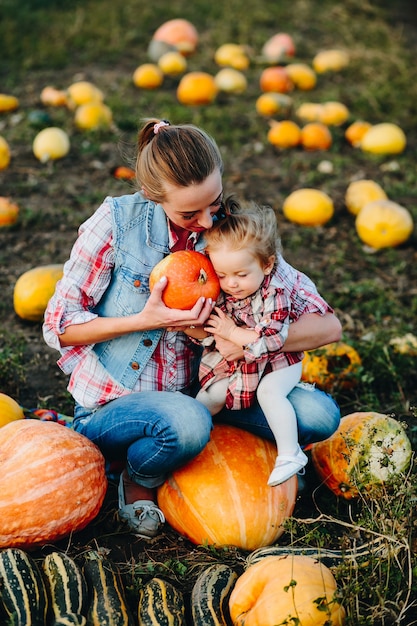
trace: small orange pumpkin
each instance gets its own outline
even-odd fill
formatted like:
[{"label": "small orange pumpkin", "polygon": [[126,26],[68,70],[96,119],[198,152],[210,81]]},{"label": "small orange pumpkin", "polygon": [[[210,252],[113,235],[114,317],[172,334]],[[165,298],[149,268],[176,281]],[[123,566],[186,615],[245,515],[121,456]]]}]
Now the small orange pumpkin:
[{"label": "small orange pumpkin", "polygon": [[301,130],[297,124],[291,120],[283,120],[279,122],[272,121],[267,136],[267,141],[275,146],[275,147],[283,149],[296,147],[300,143],[301,137]]},{"label": "small orange pumpkin", "polygon": [[301,130],[300,143],[305,150],[328,150],[332,144],[332,135],[327,125],[321,122],[308,122]]},{"label": "small orange pumpkin", "polygon": [[151,292],[156,284],[164,275],[168,280],[167,285],[163,292],[162,299],[167,307],[184,310],[192,309],[200,297],[211,298],[214,302],[218,298],[220,291],[219,281],[210,259],[202,253],[195,251],[177,251],[165,257],[152,270],[149,280],[149,285]]},{"label": "small orange pumpkin", "polygon": [[179,102],[186,105],[204,105],[212,103],[218,94],[218,89],[214,77],[207,72],[197,71],[189,72],[182,76],[178,85],[176,94]]},{"label": "small orange pumpkin", "polygon": [[319,477],[333,493],[346,499],[356,498],[360,493],[376,493],[381,484],[388,485],[397,479],[408,470],[412,456],[411,444],[402,425],[392,417],[371,411],[372,412],[355,412],[342,418],[338,429],[332,436],[325,440],[314,444],[311,451],[313,465]]},{"label": "small orange pumpkin", "polygon": [[255,106],[258,113],[263,116],[270,117],[278,114],[283,117],[288,116],[294,103],[290,95],[272,92],[267,92],[262,94],[257,98]]},{"label": "small orange pumpkin", "polygon": [[19,214],[19,206],[15,203],[10,200],[10,198],[4,197],[0,197],[0,227],[7,226],[15,224],[18,218]]},{"label": "small orange pumpkin", "polygon": [[285,67],[281,66],[272,66],[264,69],[261,73],[259,81],[260,88],[262,92],[273,92],[286,93],[291,92],[294,88],[294,84],[289,75]]},{"label": "small orange pumpkin", "polygon": [[314,70],[308,65],[304,63],[291,63],[286,66],[286,70],[288,74],[293,82],[295,87],[301,90],[306,91],[312,90],[316,86],[317,82],[317,76]]},{"label": "small orange pumpkin", "polygon": [[45,544],[65,537],[85,527],[98,513],[103,502],[107,487],[104,458],[98,448],[85,437],[60,424],[32,419],[22,419],[11,422],[0,429],[0,547],[29,547]]},{"label": "small orange pumpkin", "polygon": [[371,128],[372,124],[366,121],[360,120],[356,120],[349,125],[346,129],[344,134],[347,141],[349,143],[354,147],[360,147],[361,142],[363,137],[367,131]]},{"label": "small orange pumpkin", "polygon": [[159,66],[155,63],[145,63],[138,66],[135,70],[132,77],[133,82],[136,87],[146,89],[154,89],[160,87],[163,83],[164,79],[164,75],[162,71]]},{"label": "small orange pumpkin", "polygon": [[0,170],[6,169],[9,166],[11,158],[10,148],[8,143],[1,135],[0,137]]},{"label": "small orange pumpkin", "polygon": [[266,484],[276,458],[275,444],[233,426],[215,424],[210,441],[199,455],[185,466],[174,472],[158,490],[158,503],[168,522],[176,531],[187,537],[195,544],[232,545],[248,550],[272,544],[284,531],[282,524],[293,512],[297,490],[297,479],[295,475],[284,483],[272,488]]},{"label": "small orange pumpkin", "polygon": [[198,32],[195,26],[188,20],[181,18],[176,18],[164,22],[155,32],[152,38],[154,41],[158,41],[175,46],[185,57],[194,53],[197,47],[199,40]]},{"label": "small orange pumpkin", "polygon": [[352,388],[356,385],[362,361],[357,351],[347,343],[341,341],[328,344],[315,350],[306,352],[302,362],[302,379],[307,382],[318,385],[326,391],[331,391],[335,388],[347,389]]}]

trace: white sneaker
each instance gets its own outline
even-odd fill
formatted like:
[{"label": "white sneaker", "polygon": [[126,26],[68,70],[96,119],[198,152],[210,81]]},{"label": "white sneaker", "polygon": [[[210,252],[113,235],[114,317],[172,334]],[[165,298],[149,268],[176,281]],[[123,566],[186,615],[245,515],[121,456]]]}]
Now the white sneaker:
[{"label": "white sneaker", "polygon": [[308,458],[299,446],[295,455],[291,456],[287,455],[278,455],[276,461],[275,466],[268,480],[268,486],[276,486],[286,481],[294,475],[303,470],[308,461]]}]

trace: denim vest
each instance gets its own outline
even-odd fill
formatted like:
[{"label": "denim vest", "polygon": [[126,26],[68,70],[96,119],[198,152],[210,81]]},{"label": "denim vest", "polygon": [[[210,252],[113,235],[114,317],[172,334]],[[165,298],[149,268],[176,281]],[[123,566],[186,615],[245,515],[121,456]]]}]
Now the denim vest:
[{"label": "denim vest", "polygon": [[[101,317],[121,317],[141,312],[150,295],[149,284],[149,276],[153,267],[170,252],[168,231],[166,215],[161,205],[147,200],[139,193],[114,198],[106,198],[111,205],[113,224],[113,243],[115,255],[115,264],[110,284],[100,302],[94,310]],[[163,329],[158,329],[132,333],[95,345],[93,349],[102,365],[112,377],[127,389],[132,389],[155,349],[164,331]],[[204,247],[204,241],[200,238],[196,247],[201,251]]]}]

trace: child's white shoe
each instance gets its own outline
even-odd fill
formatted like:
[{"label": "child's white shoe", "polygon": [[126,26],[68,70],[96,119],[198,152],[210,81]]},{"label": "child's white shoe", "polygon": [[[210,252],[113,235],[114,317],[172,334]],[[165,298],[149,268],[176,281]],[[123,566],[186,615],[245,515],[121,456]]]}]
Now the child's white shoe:
[{"label": "child's white shoe", "polygon": [[302,470],[308,462],[308,458],[299,446],[297,451],[293,456],[285,455],[278,455],[276,461],[275,466],[268,480],[268,486],[275,486],[284,482]]}]

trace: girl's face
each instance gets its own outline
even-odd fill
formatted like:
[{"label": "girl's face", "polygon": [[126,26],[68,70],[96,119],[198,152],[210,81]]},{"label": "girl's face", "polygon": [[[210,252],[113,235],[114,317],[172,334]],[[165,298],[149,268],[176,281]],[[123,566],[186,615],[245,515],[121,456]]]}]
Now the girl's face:
[{"label": "girl's face", "polygon": [[162,204],[164,211],[172,223],[185,230],[195,232],[202,232],[210,228],[213,223],[213,217],[218,211],[221,205],[223,193],[222,180],[221,174],[219,170],[215,170],[200,184],[191,185],[188,187],[180,187],[169,184],[165,185],[166,192],[165,199]]},{"label": "girl's face", "polygon": [[234,250],[230,250],[226,246],[217,248],[209,253],[210,258],[220,282],[221,289],[226,293],[240,300],[245,298],[255,293],[262,283],[265,276],[270,274],[274,266],[275,256],[270,257],[267,265],[263,266],[250,249]]}]

